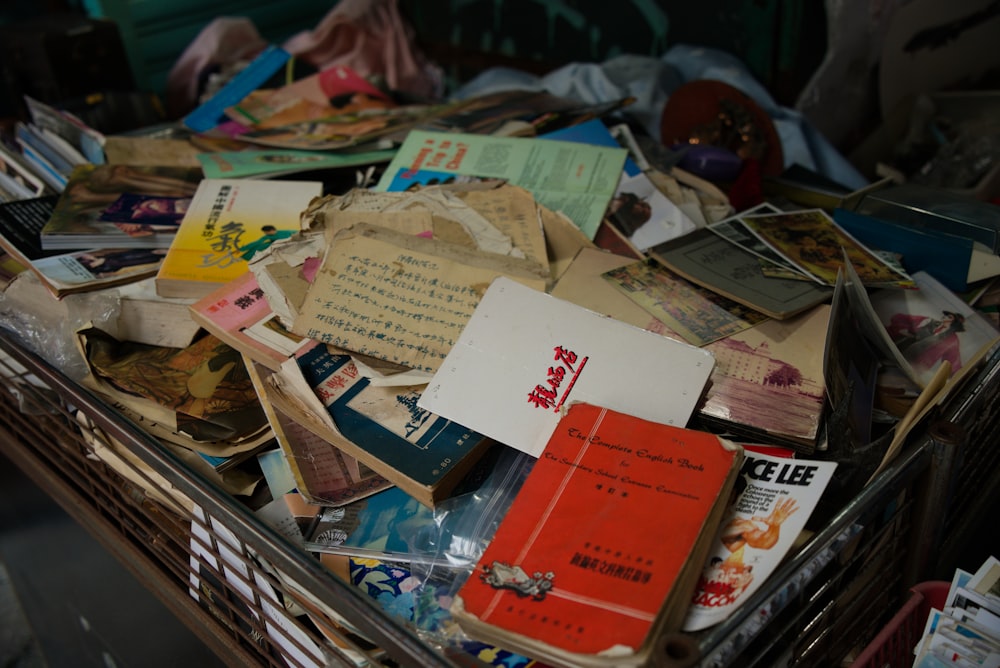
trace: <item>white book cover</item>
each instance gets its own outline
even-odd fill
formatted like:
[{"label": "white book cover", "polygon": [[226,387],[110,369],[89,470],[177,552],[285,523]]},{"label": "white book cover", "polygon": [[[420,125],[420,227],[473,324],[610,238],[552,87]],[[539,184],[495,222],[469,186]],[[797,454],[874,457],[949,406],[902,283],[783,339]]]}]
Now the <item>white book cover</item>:
[{"label": "white book cover", "polygon": [[494,280],[418,402],[418,406],[536,457],[541,454],[562,413],[573,402],[586,402],[659,423],[685,427],[701,396],[716,361],[710,352],[610,318],[503,277]]},{"label": "white book cover", "polygon": [[702,630],[723,621],[744,603],[782,562],[806,524],[834,473],[836,462],[776,456],[747,449],[740,476],[734,489],[732,502],[720,525],[715,544],[710,550],[683,627],[688,632]]}]

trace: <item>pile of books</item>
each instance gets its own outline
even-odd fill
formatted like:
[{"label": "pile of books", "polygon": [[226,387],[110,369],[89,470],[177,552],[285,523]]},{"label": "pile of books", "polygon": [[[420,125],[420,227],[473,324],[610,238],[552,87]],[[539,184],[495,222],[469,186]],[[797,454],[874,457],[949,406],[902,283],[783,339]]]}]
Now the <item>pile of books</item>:
[{"label": "pile of books", "polygon": [[[490,488],[499,510],[494,533],[475,537],[484,550],[462,556],[446,616],[470,636],[559,665],[638,665],[657,652],[692,652],[685,634],[717,624],[746,601],[791,550],[829,487],[853,493],[879,476],[934,407],[964,382],[1000,339],[998,328],[936,277],[844,228],[856,219],[822,209],[765,203],[737,212],[721,189],[676,168],[658,169],[610,113],[627,108],[628,99],[597,107],[537,93],[510,92],[446,104],[404,105],[339,65],[277,90],[256,90],[240,77],[182,121],[186,132],[172,137],[98,137],[61,113],[36,104],[34,126],[21,128],[24,148],[35,135],[58,135],[80,151],[74,164],[37,179],[26,158],[10,156],[0,193],[0,243],[24,269],[6,287],[7,303],[42,306],[84,359],[87,385],[164,442],[197,458],[233,493],[250,498],[257,483],[269,493],[256,511],[307,549],[342,558],[440,559],[405,544],[433,523],[433,512],[482,487],[506,454],[519,453],[509,470],[518,483]],[[68,316],[87,296],[111,299],[115,316],[76,327]],[[283,60],[268,50],[254,68],[278,67]],[[378,532],[358,519],[378,514]]]}]

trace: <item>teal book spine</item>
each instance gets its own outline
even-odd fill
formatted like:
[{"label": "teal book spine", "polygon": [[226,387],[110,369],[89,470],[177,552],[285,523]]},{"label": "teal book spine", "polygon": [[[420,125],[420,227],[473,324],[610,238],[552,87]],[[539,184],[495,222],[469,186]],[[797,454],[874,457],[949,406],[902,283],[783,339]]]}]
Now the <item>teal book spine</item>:
[{"label": "teal book spine", "polygon": [[315,346],[297,360],[303,376],[327,408],[330,416],[343,436],[401,474],[424,486],[434,487],[465,459],[485,439],[481,434],[417,406],[420,386],[375,386],[359,373],[350,356],[330,353],[325,346]]}]

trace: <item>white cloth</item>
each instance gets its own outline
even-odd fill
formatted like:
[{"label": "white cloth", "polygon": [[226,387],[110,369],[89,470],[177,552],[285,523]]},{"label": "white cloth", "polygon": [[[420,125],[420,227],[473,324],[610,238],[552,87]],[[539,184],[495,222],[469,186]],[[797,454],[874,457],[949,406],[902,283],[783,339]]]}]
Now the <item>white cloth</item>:
[{"label": "white cloth", "polygon": [[729,84],[751,97],[769,115],[781,141],[785,167],[797,164],[815,171],[851,189],[860,188],[868,184],[867,180],[800,112],[778,105],[740,60],[724,52],[704,47],[677,44],[660,57],[625,55],[600,63],[572,63],[540,77],[504,68],[488,69],[458,89],[452,97],[459,99],[490,92],[517,89],[545,91],[587,103],[606,102],[632,95],[637,99],[625,112],[640,123],[650,136],[659,141],[661,115],[671,92],[684,83],[696,80],[717,80]]}]

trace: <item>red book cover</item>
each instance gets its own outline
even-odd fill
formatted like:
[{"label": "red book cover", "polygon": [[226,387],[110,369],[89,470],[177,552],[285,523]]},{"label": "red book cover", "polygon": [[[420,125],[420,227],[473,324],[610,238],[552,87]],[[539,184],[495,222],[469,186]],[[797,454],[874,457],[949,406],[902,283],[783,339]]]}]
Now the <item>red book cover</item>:
[{"label": "red book cover", "polygon": [[548,662],[565,665],[600,665],[613,654],[616,666],[641,660],[663,634],[678,630],[689,606],[693,589],[743,459],[743,449],[710,433],[647,421],[600,407],[576,402],[567,410],[472,574],[459,592],[451,613],[470,635]]}]

